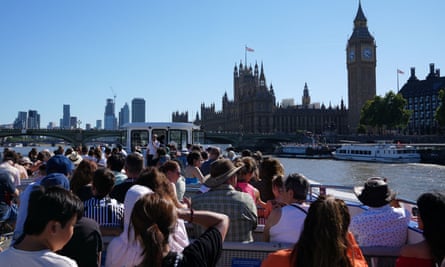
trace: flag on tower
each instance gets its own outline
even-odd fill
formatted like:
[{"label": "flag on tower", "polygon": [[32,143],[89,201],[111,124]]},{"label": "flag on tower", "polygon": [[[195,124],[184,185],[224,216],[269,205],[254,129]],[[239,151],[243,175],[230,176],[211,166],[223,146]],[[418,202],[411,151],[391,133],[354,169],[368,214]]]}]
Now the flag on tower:
[{"label": "flag on tower", "polygon": [[246,51],[250,52],[254,52],[254,49],[250,48],[246,46],[245,49],[246,47]]},{"label": "flag on tower", "polygon": [[404,74],[404,71],[403,71],[399,69],[397,69],[397,73],[400,74]]}]

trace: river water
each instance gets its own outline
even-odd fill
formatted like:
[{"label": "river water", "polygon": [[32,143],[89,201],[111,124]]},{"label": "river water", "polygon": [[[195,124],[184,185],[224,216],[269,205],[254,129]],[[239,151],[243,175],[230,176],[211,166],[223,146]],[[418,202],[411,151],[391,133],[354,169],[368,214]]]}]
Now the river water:
[{"label": "river water", "polygon": [[[391,189],[397,192],[398,197],[416,201],[419,195],[425,192],[434,190],[445,191],[445,166],[431,164],[409,163],[400,164],[372,163],[344,161],[329,159],[309,159],[287,158],[279,158],[285,168],[286,174],[297,172],[304,174],[308,179],[325,184],[343,185],[350,186],[363,185],[364,181],[369,177],[374,176],[387,177]],[[32,147],[18,147],[13,149],[21,154],[26,155]],[[46,148],[53,152],[57,147],[43,147],[37,147],[38,152]]]},{"label": "river water", "polygon": [[390,188],[396,192],[398,197],[415,201],[422,193],[434,190],[445,191],[445,166],[431,164],[409,163],[400,164],[372,163],[332,160],[334,159],[307,159],[285,158],[278,158],[283,164],[287,174],[297,172],[304,174],[309,179],[325,184],[330,184],[352,186],[363,185],[367,178],[373,176],[386,177],[388,181]]}]

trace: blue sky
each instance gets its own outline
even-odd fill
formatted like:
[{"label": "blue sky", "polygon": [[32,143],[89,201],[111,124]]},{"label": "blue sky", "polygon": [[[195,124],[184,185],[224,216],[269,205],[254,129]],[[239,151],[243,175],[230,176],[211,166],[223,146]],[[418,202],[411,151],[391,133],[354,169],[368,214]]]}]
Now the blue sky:
[{"label": "blue sky", "polygon": [[[19,111],[38,110],[41,116],[41,127],[45,128],[50,120],[58,125],[63,111],[63,104],[71,104],[71,115],[80,118],[83,128],[87,122],[94,126],[97,119],[103,120],[106,100],[116,94],[116,114],[125,103],[131,104],[133,97],[142,97],[146,99],[147,121],[170,121],[172,111],[189,112],[189,118],[193,119],[201,104],[215,103],[217,109],[221,109],[221,98],[226,91],[233,100],[233,67],[244,59],[245,44],[256,51],[247,55],[248,64],[263,63],[267,84],[273,84],[277,101],[287,98],[294,98],[296,103],[300,104],[304,85],[307,81],[312,102],[339,104],[342,98],[347,102],[346,44],[351,34],[359,0],[330,1],[326,0],[299,1],[293,0],[266,1],[262,0],[185,1],[50,0],[0,0],[0,86],[2,98],[2,111],[0,115],[0,124],[12,123]],[[361,4],[368,21],[368,27],[377,44],[377,94],[382,95],[391,90],[397,90],[397,68],[406,73],[399,76],[401,87],[408,78],[410,67],[415,67],[417,77],[423,80],[428,73],[430,63],[445,70],[445,23],[443,19],[444,0],[372,0],[362,0]]]}]

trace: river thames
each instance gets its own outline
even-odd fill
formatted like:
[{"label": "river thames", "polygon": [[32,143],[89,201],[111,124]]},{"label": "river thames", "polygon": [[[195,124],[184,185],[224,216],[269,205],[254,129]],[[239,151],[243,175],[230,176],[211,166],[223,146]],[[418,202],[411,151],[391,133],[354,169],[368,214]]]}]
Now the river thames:
[{"label": "river thames", "polygon": [[304,174],[309,179],[325,184],[330,184],[352,186],[363,185],[367,178],[372,176],[387,177],[391,189],[397,193],[397,197],[415,201],[419,195],[425,192],[434,190],[445,191],[445,166],[432,164],[410,163],[397,164],[377,163],[373,163],[346,161],[342,161],[330,159],[307,159],[285,158],[279,158],[285,168],[286,174],[297,172]]},{"label": "river thames", "polygon": [[[419,195],[427,191],[436,190],[445,191],[445,166],[441,165],[413,163],[394,164],[380,163],[373,163],[346,161],[342,161],[330,159],[309,159],[287,158],[278,158],[283,164],[285,168],[286,174],[297,172],[304,174],[308,179],[325,184],[329,184],[351,186],[362,185],[368,177],[374,176],[387,177],[391,189],[397,192],[398,197],[415,201]],[[26,156],[32,147],[18,147],[12,148]],[[57,147],[36,147],[39,152],[46,148],[53,152]]]}]

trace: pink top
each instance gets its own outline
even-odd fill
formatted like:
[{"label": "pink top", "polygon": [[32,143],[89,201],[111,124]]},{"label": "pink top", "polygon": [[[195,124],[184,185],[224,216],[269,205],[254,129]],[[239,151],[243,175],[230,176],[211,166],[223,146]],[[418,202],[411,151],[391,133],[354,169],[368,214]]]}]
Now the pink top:
[{"label": "pink top", "polygon": [[246,182],[238,182],[236,186],[236,189],[239,191],[247,193],[251,196],[254,201],[254,203],[256,203],[255,192],[255,187],[254,187],[250,184]]}]

